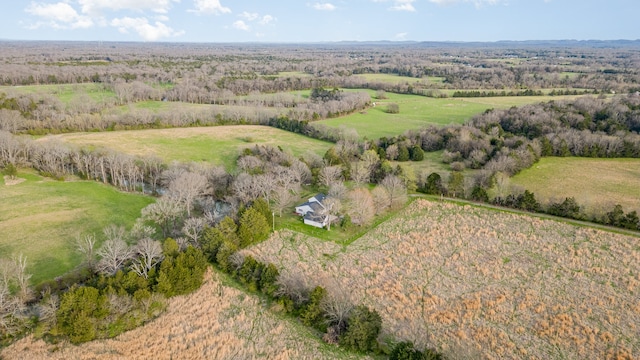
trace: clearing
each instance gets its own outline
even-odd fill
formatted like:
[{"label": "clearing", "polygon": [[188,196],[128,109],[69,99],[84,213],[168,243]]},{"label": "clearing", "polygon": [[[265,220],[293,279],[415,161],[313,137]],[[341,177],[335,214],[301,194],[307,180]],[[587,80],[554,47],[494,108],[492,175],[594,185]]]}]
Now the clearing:
[{"label": "clearing", "polygon": [[281,148],[285,151],[291,151],[296,157],[310,151],[322,156],[334,144],[266,126],[244,125],[200,127],[103,132],[97,133],[73,133],[43,137],[41,141],[49,139],[58,139],[69,143],[92,148],[104,148],[139,156],[156,156],[168,162],[175,161],[204,161],[219,165],[223,165],[228,169],[233,169],[237,158],[243,149],[257,145],[269,145]]},{"label": "clearing", "polygon": [[[345,127],[355,129],[361,137],[372,139],[401,135],[408,130],[415,130],[430,126],[443,126],[453,124],[462,124],[473,116],[493,108],[500,109],[553,100],[560,100],[572,98],[577,96],[521,96],[499,97],[457,98],[433,98],[416,95],[386,93],[386,99],[375,99],[375,91],[367,90],[376,105],[360,112],[341,117],[313,122],[334,127]],[[388,103],[396,103],[399,107],[399,113],[391,114],[386,112]],[[366,91],[364,90],[344,90],[348,91]]]},{"label": "clearing", "polygon": [[80,262],[79,256],[75,251],[75,239],[78,234],[95,234],[100,245],[102,238],[102,229],[110,224],[123,225],[129,228],[139,216],[142,208],[154,201],[151,197],[135,194],[120,192],[111,186],[89,181],[76,181],[68,182],[56,181],[41,177],[32,172],[20,172],[18,177],[26,180],[14,185],[7,185],[0,179],[0,248],[0,257],[7,258],[21,253],[27,257],[28,271],[32,274],[31,283],[35,284],[60,276],[76,267]]},{"label": "clearing", "polygon": [[606,159],[571,157],[544,157],[530,168],[523,171],[511,178],[511,183],[522,187],[533,192],[538,200],[542,202],[562,202],[565,197],[574,197],[578,203],[588,211],[596,213],[606,212],[612,210],[615,204],[620,204],[626,212],[633,210],[640,212],[640,159],[628,159],[624,158]]}]

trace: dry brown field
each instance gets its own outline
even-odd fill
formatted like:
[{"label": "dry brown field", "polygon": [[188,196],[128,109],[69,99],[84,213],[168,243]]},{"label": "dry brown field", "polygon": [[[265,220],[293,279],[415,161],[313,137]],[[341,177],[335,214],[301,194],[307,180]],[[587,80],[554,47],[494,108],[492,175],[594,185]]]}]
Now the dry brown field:
[{"label": "dry brown field", "polygon": [[525,215],[501,212],[478,207],[419,199],[396,216],[346,247],[289,231],[280,231],[266,242],[244,251],[265,262],[274,262],[279,268],[302,272],[310,282],[348,293],[352,302],[366,304],[376,309],[384,319],[382,337],[414,341],[418,347],[436,348],[452,358],[521,359],[640,359],[640,238],[603,231]]},{"label": "dry brown field", "polygon": [[125,333],[113,339],[93,341],[76,346],[66,342],[53,345],[29,336],[2,350],[0,358],[33,360],[40,359],[152,359],[157,360],[174,359],[362,359],[367,357],[347,353],[336,347],[325,344],[305,327],[288,318],[284,318],[265,307],[258,298],[223,284],[217,274],[209,271],[202,287],[193,294],[170,299],[167,311],[158,318],[144,326]]}]

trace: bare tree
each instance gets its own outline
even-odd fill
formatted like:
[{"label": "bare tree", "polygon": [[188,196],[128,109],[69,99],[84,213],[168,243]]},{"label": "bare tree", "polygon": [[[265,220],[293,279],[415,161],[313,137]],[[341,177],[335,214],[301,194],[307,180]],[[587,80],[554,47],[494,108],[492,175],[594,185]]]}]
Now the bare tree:
[{"label": "bare tree", "polygon": [[325,318],[329,326],[334,326],[338,329],[338,334],[342,333],[346,327],[347,321],[354,307],[354,306],[350,300],[348,291],[340,287],[335,286],[327,288],[327,295],[322,300],[320,306],[325,315]]},{"label": "bare tree", "polygon": [[373,198],[374,204],[376,210],[376,214],[380,214],[385,212],[388,207],[390,203],[390,199],[389,192],[384,187],[380,186],[376,186],[371,192]]},{"label": "bare tree", "polygon": [[80,253],[83,257],[85,263],[89,269],[93,269],[95,260],[95,250],[96,239],[94,235],[87,235],[81,236],[79,233],[76,238],[76,251]]},{"label": "bare tree", "polygon": [[394,175],[387,175],[382,181],[380,185],[386,189],[389,195],[389,202],[387,205],[388,208],[396,208],[403,205],[407,200],[407,190],[405,185],[401,179]]},{"label": "bare tree", "polygon": [[282,212],[287,206],[289,206],[296,197],[292,192],[284,187],[279,187],[274,190],[272,197],[273,203],[273,208],[275,212],[276,210],[281,218]]},{"label": "bare tree", "polygon": [[327,230],[330,230],[331,224],[333,220],[337,218],[337,214],[341,211],[342,205],[340,199],[331,197],[327,197],[323,202],[323,208],[321,212],[323,215],[327,217]]},{"label": "bare tree", "polygon": [[169,197],[161,197],[158,201],[147,206],[141,210],[142,219],[156,223],[162,229],[163,235],[166,238],[173,230],[177,221],[182,217],[185,208],[175,200]]},{"label": "bare tree", "polygon": [[176,199],[183,203],[187,211],[187,216],[191,217],[191,211],[195,199],[202,195],[206,192],[208,183],[206,177],[198,173],[190,172],[184,172],[169,184],[167,195]]},{"label": "bare tree", "polygon": [[375,213],[375,209],[373,199],[369,191],[363,188],[358,188],[349,192],[347,196],[348,202],[348,213],[351,217],[351,221],[355,224],[362,225],[367,225],[373,220]]},{"label": "bare tree", "polygon": [[495,178],[495,182],[496,194],[498,197],[502,198],[506,197],[509,191],[510,185],[510,179],[508,175],[502,172],[496,172],[494,178]]},{"label": "bare tree", "polygon": [[200,248],[200,238],[207,224],[206,220],[201,217],[196,218],[190,218],[186,219],[182,229],[183,234],[195,248]]},{"label": "bare tree", "polygon": [[278,288],[275,293],[276,296],[287,296],[293,300],[298,305],[302,304],[307,301],[308,301],[311,289],[304,275],[298,270],[285,270],[280,273],[276,282]]},{"label": "bare tree", "polygon": [[163,257],[162,247],[160,242],[145,237],[144,239],[140,240],[135,247],[135,258],[131,265],[131,270],[140,276],[147,278],[149,271],[162,261]]},{"label": "bare tree", "polygon": [[338,164],[333,166],[326,166],[321,169],[318,178],[318,182],[324,186],[329,187],[335,183],[340,182],[342,177],[342,168]]},{"label": "bare tree", "polygon": [[330,197],[338,199],[344,199],[348,191],[348,190],[344,183],[342,182],[337,182],[333,184],[332,184],[327,193],[328,197]]},{"label": "bare tree", "polygon": [[138,218],[134,224],[132,228],[129,233],[131,239],[135,244],[139,241],[144,238],[152,238],[156,231],[157,230],[153,227],[145,224],[143,218]]},{"label": "bare tree", "polygon": [[108,275],[113,275],[132,257],[132,250],[123,239],[115,238],[106,240],[98,251],[97,253],[100,258],[96,267],[99,272]]}]

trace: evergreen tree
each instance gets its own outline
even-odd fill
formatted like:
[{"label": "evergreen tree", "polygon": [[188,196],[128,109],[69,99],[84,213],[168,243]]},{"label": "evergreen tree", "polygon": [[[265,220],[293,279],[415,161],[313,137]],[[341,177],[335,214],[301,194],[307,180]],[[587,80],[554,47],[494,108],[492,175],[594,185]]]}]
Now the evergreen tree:
[{"label": "evergreen tree", "polygon": [[347,348],[363,352],[375,349],[377,346],[377,338],[381,329],[382,323],[381,317],[375,310],[371,310],[367,307],[363,305],[359,305],[354,311],[348,321],[346,330],[339,339],[339,343]]},{"label": "evergreen tree", "polygon": [[270,227],[264,216],[259,211],[254,208],[250,208],[244,212],[240,220],[240,225],[238,231],[238,235],[240,239],[240,247],[243,248],[266,239],[270,232]]}]

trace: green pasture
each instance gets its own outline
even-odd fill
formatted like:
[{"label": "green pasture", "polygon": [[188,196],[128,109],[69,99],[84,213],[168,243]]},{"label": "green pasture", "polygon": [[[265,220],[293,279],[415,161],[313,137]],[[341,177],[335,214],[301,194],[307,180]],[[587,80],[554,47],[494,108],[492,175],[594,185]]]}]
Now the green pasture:
[{"label": "green pasture", "polygon": [[[556,100],[577,98],[574,96],[520,96],[498,97],[458,98],[433,98],[416,95],[386,93],[386,99],[377,99],[373,90],[359,90],[346,90],[347,91],[368,91],[375,105],[363,111],[345,116],[318,121],[318,123],[334,127],[342,126],[355,129],[361,137],[365,137],[370,139],[400,135],[406,131],[432,126],[441,126],[463,123],[475,115],[492,108],[501,109],[528,104]],[[395,103],[399,105],[399,113],[391,114],[386,111],[388,103]]]},{"label": "green pasture", "polygon": [[[323,120],[318,123],[334,127],[344,126],[355,129],[360,136],[371,139],[394,136],[403,133],[407,130],[418,129],[432,125],[437,126],[443,126],[451,124],[462,123],[474,115],[482,112],[491,107],[487,105],[464,101],[464,99],[437,99],[414,95],[386,93],[387,99],[375,99],[375,92],[371,91],[372,101],[376,104],[363,111],[342,117]],[[388,103],[395,103],[399,105],[399,113],[395,114],[386,113]]]},{"label": "green pasture", "polygon": [[522,171],[511,179],[511,183],[533,192],[539,201],[562,201],[566,197],[574,197],[579,204],[586,206],[586,209],[596,212],[611,210],[615,204],[619,204],[627,211],[635,210],[640,212],[640,159],[603,159],[568,157],[545,157],[528,169]]},{"label": "green pasture", "polygon": [[176,161],[202,161],[225,166],[228,169],[233,169],[237,158],[243,149],[257,145],[269,145],[281,148],[285,151],[291,151],[296,157],[310,151],[322,156],[333,144],[328,142],[318,140],[271,127],[248,125],[231,126],[200,127],[142,130],[120,131],[93,133],[75,133],[58,135],[42,138],[40,141],[56,138],[69,143],[92,148],[105,148],[135,155],[146,156],[152,155],[160,158],[167,162]]},{"label": "green pasture", "polygon": [[0,176],[0,246],[0,257],[7,258],[21,253],[27,257],[29,273],[33,274],[31,279],[32,285],[52,279],[71,270],[82,261],[74,249],[75,238],[79,234],[95,234],[98,240],[102,242],[102,229],[109,224],[123,225],[129,229],[140,214],[140,210],[155,200],[150,197],[138,194],[123,193],[110,186],[95,182],[85,181],[54,181],[37,175],[33,172],[20,172],[18,177],[26,180],[17,184],[7,186]]},{"label": "green pasture", "polygon": [[408,83],[410,84],[418,82],[425,83],[436,83],[438,84],[443,83],[444,79],[443,77],[428,77],[420,78],[404,76],[401,76],[393,74],[384,74],[377,73],[373,74],[358,74],[353,76],[365,79],[368,81],[376,82],[393,83]]},{"label": "green pasture", "polygon": [[108,111],[119,114],[125,114],[130,112],[131,110],[142,109],[148,110],[156,114],[165,112],[188,111],[209,109],[216,105],[196,104],[181,102],[158,101],[152,100],[147,100],[119,106]]},{"label": "green pasture", "polygon": [[73,100],[85,94],[95,101],[98,102],[109,99],[115,99],[115,93],[111,90],[105,88],[103,84],[87,83],[81,84],[39,85],[17,86],[0,86],[0,92],[4,92],[8,94],[29,94],[50,95],[58,98],[63,104],[68,104]]}]

